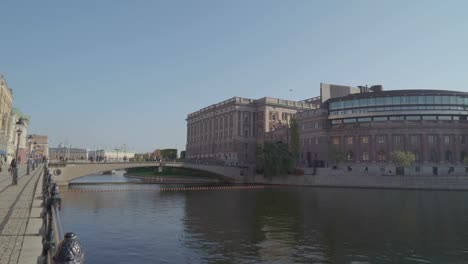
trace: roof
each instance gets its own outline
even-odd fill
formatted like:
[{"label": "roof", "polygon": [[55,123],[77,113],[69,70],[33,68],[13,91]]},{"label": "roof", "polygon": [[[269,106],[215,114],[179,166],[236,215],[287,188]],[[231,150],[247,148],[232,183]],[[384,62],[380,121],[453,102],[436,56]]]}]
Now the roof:
[{"label": "roof", "polygon": [[329,102],[333,102],[347,100],[357,99],[372,98],[392,96],[404,96],[427,95],[445,95],[468,96],[468,92],[464,92],[445,90],[441,90],[419,89],[409,89],[407,90],[392,90],[376,92],[359,93],[347,95],[342,97],[332,98],[326,101]]}]

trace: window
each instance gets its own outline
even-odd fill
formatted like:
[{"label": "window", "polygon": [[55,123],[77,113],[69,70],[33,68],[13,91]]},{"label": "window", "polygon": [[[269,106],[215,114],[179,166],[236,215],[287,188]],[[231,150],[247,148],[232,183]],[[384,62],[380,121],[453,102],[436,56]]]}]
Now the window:
[{"label": "window", "polygon": [[452,152],[448,150],[445,152],[445,161],[447,161],[451,162],[452,160]]},{"label": "window", "polygon": [[356,119],[355,118],[351,118],[349,119],[344,119],[343,122],[346,123],[356,123]]},{"label": "window", "polygon": [[402,142],[402,136],[398,135],[394,135],[393,138],[393,143],[396,144],[401,144]]},{"label": "window", "polygon": [[348,145],[352,145],[353,143],[353,137],[352,136],[348,136],[347,139],[347,143]]},{"label": "window", "polygon": [[316,136],[315,141],[316,146],[318,143],[319,145],[319,140]]},{"label": "window", "polygon": [[422,116],[422,119],[425,120],[437,120],[437,116]]},{"label": "window", "polygon": [[388,117],[374,117],[373,120],[375,122],[383,122],[388,120]]},{"label": "window", "polygon": [[421,120],[421,117],[419,116],[408,116],[407,115],[406,120]]},{"label": "window", "polygon": [[460,154],[460,162],[464,162],[466,157],[466,152],[465,151],[461,151]]},{"label": "window", "polygon": [[410,138],[410,143],[414,145],[419,144],[419,135],[411,135]]},{"label": "window", "polygon": [[352,161],[354,159],[354,155],[352,151],[348,151],[347,154],[347,159],[348,161]]},{"label": "window", "polygon": [[361,136],[361,144],[368,144],[369,142],[369,136]]},{"label": "window", "polygon": [[385,136],[383,135],[377,135],[377,143],[380,144],[384,144],[385,142]]},{"label": "window", "polygon": [[420,172],[420,166],[415,166],[415,172]]},{"label": "window", "polygon": [[459,140],[461,144],[465,144],[466,142],[466,136],[464,135],[460,135],[459,138]]},{"label": "window", "polygon": [[452,119],[451,116],[438,116],[438,120],[451,120]]},{"label": "window", "polygon": [[339,137],[332,137],[332,144],[335,145],[339,145],[340,143]]},{"label": "window", "polygon": [[428,135],[428,143],[432,144],[436,144],[437,143],[437,139],[435,135]]},{"label": "window", "polygon": [[392,121],[395,121],[404,120],[404,116],[391,116],[388,118]]},{"label": "window", "polygon": [[372,120],[372,118],[368,117],[366,118],[358,118],[358,122],[371,122]]},{"label": "window", "polygon": [[380,162],[384,162],[386,160],[386,156],[384,151],[379,151],[377,157],[378,161]]},{"label": "window", "polygon": [[369,159],[369,155],[367,151],[363,151],[361,154],[361,157],[362,161],[368,161]]},{"label": "window", "polygon": [[437,152],[433,149],[432,151],[431,149],[430,156],[430,161],[433,162],[437,162],[438,158],[437,157]]},{"label": "window", "polygon": [[450,144],[451,140],[451,137],[449,135],[445,135],[444,138],[444,143],[446,144]]}]

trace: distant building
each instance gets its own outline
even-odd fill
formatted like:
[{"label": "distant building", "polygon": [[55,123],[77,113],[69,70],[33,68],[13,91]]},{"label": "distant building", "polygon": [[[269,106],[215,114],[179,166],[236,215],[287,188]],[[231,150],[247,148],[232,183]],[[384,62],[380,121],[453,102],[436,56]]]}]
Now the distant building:
[{"label": "distant building", "polygon": [[[26,162],[27,158],[27,140],[28,130],[30,119],[30,117],[24,114],[18,108],[13,108],[10,117],[10,123],[8,131],[8,138],[7,136],[8,143],[7,148],[8,162],[16,156],[16,152],[18,152],[18,158],[21,163]],[[22,118],[23,124],[21,125],[16,123]],[[18,134],[19,130],[21,132],[18,139]]]},{"label": "distant building", "polygon": [[87,160],[88,154],[86,149],[80,148],[75,148],[63,146],[58,146],[60,147],[53,148],[49,148],[49,156],[51,160]]},{"label": "distant building", "polygon": [[31,143],[31,150],[32,157],[48,157],[49,155],[48,136],[46,135],[41,135],[31,134],[28,139]]},{"label": "distant building", "polygon": [[123,150],[118,150],[120,151],[114,150],[97,150],[93,151],[89,151],[88,154],[88,158],[90,159],[97,160],[102,159],[109,162],[112,161],[118,162],[122,162],[126,160],[128,161],[129,159],[134,158],[135,154],[134,152],[130,152]]},{"label": "distant building", "polygon": [[209,106],[188,115],[187,120],[187,138],[186,155],[187,159],[198,160],[202,162],[209,162],[229,164],[251,164],[255,162],[255,152],[257,143],[269,140],[271,136],[270,132],[274,131],[288,125],[290,120],[297,112],[316,108],[317,104],[310,102],[301,102],[265,97],[257,100],[237,97],[234,97],[225,101]]}]

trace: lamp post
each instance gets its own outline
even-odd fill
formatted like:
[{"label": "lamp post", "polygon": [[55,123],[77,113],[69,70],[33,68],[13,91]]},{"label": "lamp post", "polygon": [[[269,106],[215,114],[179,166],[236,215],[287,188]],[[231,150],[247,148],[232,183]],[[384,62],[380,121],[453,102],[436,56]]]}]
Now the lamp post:
[{"label": "lamp post", "polygon": [[33,150],[31,154],[32,154],[32,159],[33,161],[32,166],[32,170],[34,171],[36,167],[36,158],[37,144],[36,146],[37,142],[35,140],[33,143],[33,147],[32,151]]},{"label": "lamp post", "polygon": [[[17,145],[15,159],[15,163],[13,168],[12,169],[13,174],[12,181],[12,185],[17,185],[18,175],[18,159],[20,140],[20,136],[22,132],[22,131],[19,127],[16,131],[17,135]],[[23,126],[24,124],[23,118],[19,118],[19,119],[16,124],[18,126]]]},{"label": "lamp post", "polygon": [[117,161],[118,163],[118,158],[119,150],[121,149],[116,148],[115,150],[117,153]]},{"label": "lamp post", "polygon": [[[26,175],[30,175],[30,171],[31,155],[32,136],[33,135],[29,135],[27,138],[28,142],[28,148],[27,165],[27,170]],[[18,145],[19,143],[19,134],[18,136]]]}]

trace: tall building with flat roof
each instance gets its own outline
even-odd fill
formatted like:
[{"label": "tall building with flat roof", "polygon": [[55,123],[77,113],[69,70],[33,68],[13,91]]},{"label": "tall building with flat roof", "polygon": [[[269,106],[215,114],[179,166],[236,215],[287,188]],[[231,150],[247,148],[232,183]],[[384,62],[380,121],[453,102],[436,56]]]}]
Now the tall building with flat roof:
[{"label": "tall building with flat roof", "polygon": [[290,119],[299,111],[317,108],[317,105],[306,102],[300,102],[267,97],[255,100],[246,98],[236,97],[227,100],[201,109],[187,116],[187,138],[186,155],[187,159],[201,160],[203,162],[207,162],[225,164],[252,164],[255,160],[255,152],[257,142],[262,142],[267,139],[268,132],[274,131],[278,127],[282,127],[289,124]]},{"label": "tall building with flat roof", "polygon": [[368,88],[363,86],[359,93],[353,93],[324,100],[320,110],[307,110],[298,114],[298,122],[300,129],[301,162],[306,166],[313,166],[319,164],[326,164],[331,165],[336,163],[335,157],[338,152],[345,160],[340,162],[352,170],[374,171],[375,174],[396,173],[393,155],[397,151],[404,151],[414,153],[415,161],[412,167],[405,169],[406,173],[426,175],[468,175],[468,93],[455,91],[441,90],[396,90],[384,91],[380,85]]}]

